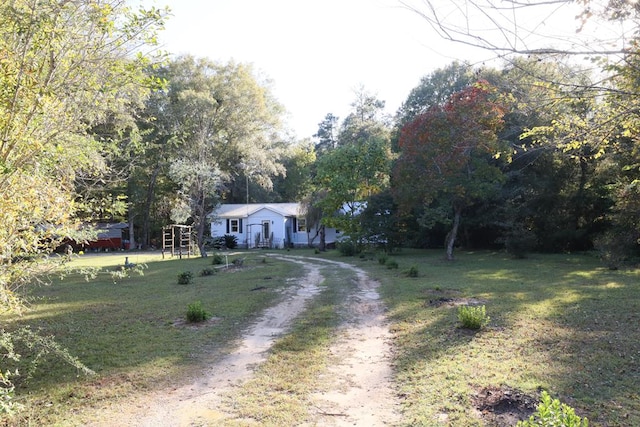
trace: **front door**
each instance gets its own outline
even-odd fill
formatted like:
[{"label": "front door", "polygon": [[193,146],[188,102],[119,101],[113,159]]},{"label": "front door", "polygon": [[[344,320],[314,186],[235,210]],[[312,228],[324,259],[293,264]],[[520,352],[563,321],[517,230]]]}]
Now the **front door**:
[{"label": "front door", "polygon": [[263,243],[263,245],[267,245],[269,241],[271,232],[270,231],[270,221],[268,220],[263,220],[262,223]]}]

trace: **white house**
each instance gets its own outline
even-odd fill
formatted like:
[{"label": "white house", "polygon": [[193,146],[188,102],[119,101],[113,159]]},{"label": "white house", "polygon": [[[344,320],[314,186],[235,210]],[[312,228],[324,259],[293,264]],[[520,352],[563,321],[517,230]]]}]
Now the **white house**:
[{"label": "white house", "polygon": [[[282,248],[291,246],[302,247],[319,244],[319,237],[316,226],[308,225],[299,203],[255,203],[253,204],[222,204],[211,215],[211,236],[215,238],[226,235],[236,236],[239,246],[247,248]],[[325,240],[327,244],[335,243],[342,233],[328,226],[325,230]]]}]

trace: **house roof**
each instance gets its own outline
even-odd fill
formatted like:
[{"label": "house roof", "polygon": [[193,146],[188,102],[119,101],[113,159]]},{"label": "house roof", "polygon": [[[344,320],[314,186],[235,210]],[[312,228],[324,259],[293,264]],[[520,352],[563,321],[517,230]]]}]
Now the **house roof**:
[{"label": "house roof", "polygon": [[211,215],[221,218],[245,218],[263,209],[267,209],[286,217],[293,217],[301,215],[301,208],[300,203],[254,203],[250,204],[221,204]]}]

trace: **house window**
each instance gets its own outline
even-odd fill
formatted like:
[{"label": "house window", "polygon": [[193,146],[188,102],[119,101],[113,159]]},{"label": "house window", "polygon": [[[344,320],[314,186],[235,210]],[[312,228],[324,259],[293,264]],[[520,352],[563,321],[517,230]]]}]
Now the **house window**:
[{"label": "house window", "polygon": [[229,222],[228,232],[235,233],[242,233],[242,219],[230,219]]},{"label": "house window", "polygon": [[305,232],[307,231],[306,222],[306,218],[298,218],[297,221],[297,232]]}]

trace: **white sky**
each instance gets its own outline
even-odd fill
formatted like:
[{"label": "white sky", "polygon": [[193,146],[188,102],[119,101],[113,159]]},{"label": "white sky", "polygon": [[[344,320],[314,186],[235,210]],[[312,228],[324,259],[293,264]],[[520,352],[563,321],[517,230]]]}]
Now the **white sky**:
[{"label": "white sky", "polygon": [[491,52],[443,41],[420,16],[404,8],[395,0],[145,0],[146,5],[169,6],[173,13],[160,37],[163,48],[173,54],[186,53],[222,62],[232,60],[253,64],[255,72],[273,81],[272,92],[289,113],[286,122],[298,138],[311,137],[328,112],[342,119],[349,113],[355,90],[361,86],[385,102],[389,113],[394,113],[423,76],[456,60],[467,60],[474,63],[492,60]]}]

